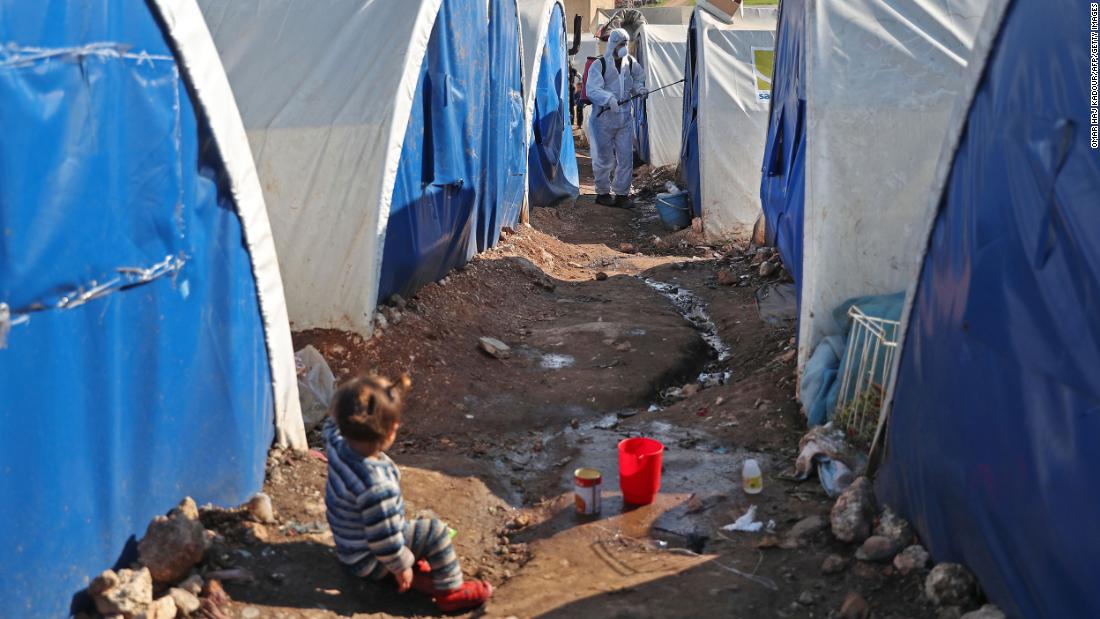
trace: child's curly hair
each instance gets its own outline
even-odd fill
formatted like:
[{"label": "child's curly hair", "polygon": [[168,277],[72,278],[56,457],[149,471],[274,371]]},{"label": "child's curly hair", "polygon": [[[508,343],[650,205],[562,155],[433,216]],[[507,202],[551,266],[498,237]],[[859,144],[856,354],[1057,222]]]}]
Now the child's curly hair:
[{"label": "child's curly hair", "polygon": [[386,439],[401,419],[402,396],[411,386],[411,380],[404,374],[396,384],[383,377],[371,374],[358,377],[342,385],[333,397],[331,413],[342,435],[346,438],[366,443],[374,447],[374,451],[380,450]]}]

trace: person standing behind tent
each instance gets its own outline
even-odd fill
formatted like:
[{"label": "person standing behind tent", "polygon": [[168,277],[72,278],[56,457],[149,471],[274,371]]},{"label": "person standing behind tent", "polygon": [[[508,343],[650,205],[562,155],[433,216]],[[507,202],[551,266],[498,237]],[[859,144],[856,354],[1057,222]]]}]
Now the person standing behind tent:
[{"label": "person standing behind tent", "polygon": [[590,120],[596,142],[593,165],[597,195],[596,202],[601,205],[628,208],[632,205],[629,197],[633,166],[633,120],[632,107],[627,101],[631,96],[646,96],[645,73],[640,63],[628,53],[629,34],[619,27],[610,33],[605,54],[590,65],[586,81],[586,96],[593,104],[593,114]]}]

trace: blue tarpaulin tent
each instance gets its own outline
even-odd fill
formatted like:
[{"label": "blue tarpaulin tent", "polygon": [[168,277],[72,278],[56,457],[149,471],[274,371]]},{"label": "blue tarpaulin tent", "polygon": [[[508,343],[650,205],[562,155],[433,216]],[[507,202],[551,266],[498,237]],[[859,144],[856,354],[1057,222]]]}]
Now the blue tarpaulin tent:
[{"label": "blue tarpaulin tent", "polygon": [[483,251],[495,245],[499,238],[502,227],[515,227],[520,218],[526,185],[526,160],[524,110],[522,87],[522,60],[520,51],[518,7],[515,0],[492,0],[490,4],[489,35],[489,56],[491,65],[489,102],[485,109],[489,117],[485,129],[486,153],[485,190],[482,197],[478,221],[478,250]]},{"label": "blue tarpaulin tent", "polygon": [[244,131],[213,47],[194,2],[131,3],[112,11],[97,3],[1,1],[0,6],[0,292],[0,514],[0,593],[4,617],[66,617],[72,596],[126,554],[127,542],[143,535],[148,521],[190,495],[201,503],[239,504],[260,488],[271,438],[305,448],[285,304],[264,206]]},{"label": "blue tarpaulin tent", "polygon": [[489,52],[484,1],[444,0],[438,12],[418,79],[401,152],[386,231],[378,299],[385,299],[395,293],[407,296],[420,287],[444,276],[450,269],[465,262],[473,254],[474,228],[482,186],[484,151],[481,144],[486,118],[484,107],[489,80],[485,69]]},{"label": "blue tarpaulin tent", "polygon": [[761,178],[761,202],[765,217],[766,242],[778,249],[784,265],[793,277],[797,289],[802,279],[803,206],[805,187],[804,179],[806,136],[806,105],[804,81],[805,0],[783,0],[780,7],[774,63],[770,117]]},{"label": "blue tarpaulin tent", "polygon": [[529,145],[528,158],[528,204],[535,206],[548,206],[562,200],[574,198],[579,194],[579,179],[569,105],[568,63],[564,8],[560,0],[520,0],[520,5],[524,58],[524,82]]},{"label": "blue tarpaulin tent", "polygon": [[522,86],[515,0],[411,0],[393,3],[347,0],[266,2],[262,0],[199,0],[229,74],[252,145],[274,227],[295,328],[332,327],[368,332],[378,301],[394,293],[408,294],[437,279],[496,241],[501,226],[514,223],[522,204],[526,158],[519,94]]},{"label": "blue tarpaulin tent", "polygon": [[1092,456],[1100,445],[1100,158],[1089,142],[1089,7],[1078,1],[998,0],[993,2],[977,38],[969,105],[956,116],[938,174],[936,210],[915,293],[911,298],[888,431],[885,462],[877,483],[880,495],[910,518],[937,561],[960,561],[975,571],[987,595],[1011,617],[1100,617],[1100,599],[1095,586],[1100,557],[1094,528],[1100,520],[1100,483]]}]

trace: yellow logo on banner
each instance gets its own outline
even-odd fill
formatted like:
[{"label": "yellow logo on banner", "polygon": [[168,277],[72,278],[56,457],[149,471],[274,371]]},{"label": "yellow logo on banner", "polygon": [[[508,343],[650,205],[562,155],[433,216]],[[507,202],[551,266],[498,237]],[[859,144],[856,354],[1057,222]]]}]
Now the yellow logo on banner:
[{"label": "yellow logo on banner", "polygon": [[757,7],[778,6],[780,0],[742,0],[742,7]]},{"label": "yellow logo on banner", "polygon": [[754,75],[758,101],[765,101],[770,100],[772,85],[772,81],[774,62],[774,48],[752,48],[752,52]]}]

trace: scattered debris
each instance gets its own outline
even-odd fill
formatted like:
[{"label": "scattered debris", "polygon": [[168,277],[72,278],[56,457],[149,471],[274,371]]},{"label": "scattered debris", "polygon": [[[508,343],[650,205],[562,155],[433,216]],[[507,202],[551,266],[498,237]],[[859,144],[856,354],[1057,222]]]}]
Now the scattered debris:
[{"label": "scattered debris", "polygon": [[717,279],[718,283],[725,286],[731,286],[736,285],[740,281],[739,277],[735,275],[728,269],[722,269],[718,271]]},{"label": "scattered debris", "polygon": [[964,566],[954,563],[943,563],[934,567],[925,579],[924,590],[926,596],[935,606],[957,606],[964,610],[976,607],[978,602],[978,590],[976,581],[970,572]]},{"label": "scattered debris", "polygon": [[831,528],[834,535],[839,540],[852,543],[864,541],[872,533],[872,521],[876,513],[876,506],[871,482],[865,477],[860,477],[847,489],[840,495],[831,512]]},{"label": "scattered debris", "polygon": [[[217,580],[208,580],[204,585],[201,598],[201,607],[198,615],[204,619],[229,619],[232,617],[230,609],[231,599]],[[242,611],[242,617],[245,615]]]},{"label": "scattered debris", "polygon": [[605,272],[601,271],[596,273],[595,278],[598,281],[604,281],[608,279],[608,274]]},{"label": "scattered debris", "polygon": [[310,431],[323,422],[336,387],[335,378],[326,360],[315,347],[308,345],[295,353],[295,361],[300,403],[306,432]]},{"label": "scattered debris", "polygon": [[145,535],[138,545],[138,552],[141,563],[147,567],[154,580],[161,583],[174,583],[186,576],[194,566],[200,562],[208,546],[208,539],[205,528],[199,520],[197,507],[191,497],[187,497],[166,516],[157,516],[149,525]]},{"label": "scattered debris", "polygon": [[800,595],[797,600],[798,603],[804,606],[812,606],[816,600],[814,595],[809,591],[803,591]]},{"label": "scattered debris", "polygon": [[745,513],[734,522],[720,528],[726,531],[758,532],[764,527],[763,523],[755,520],[757,509],[756,505],[751,505]]},{"label": "scattered debris", "polygon": [[481,337],[479,340],[481,350],[493,357],[497,359],[508,359],[511,355],[511,348],[498,339],[490,337]]},{"label": "scattered debris", "polygon": [[769,277],[775,273],[778,269],[779,265],[775,263],[768,260],[764,260],[760,265],[759,270],[759,275],[762,277]]},{"label": "scattered debris", "polygon": [[638,250],[636,246],[630,243],[621,243],[618,248],[620,252],[630,254],[635,254]]},{"label": "scattered debris", "polygon": [[913,573],[926,570],[931,560],[930,554],[920,545],[912,545],[905,549],[894,558],[893,564],[898,573],[903,576]]}]

